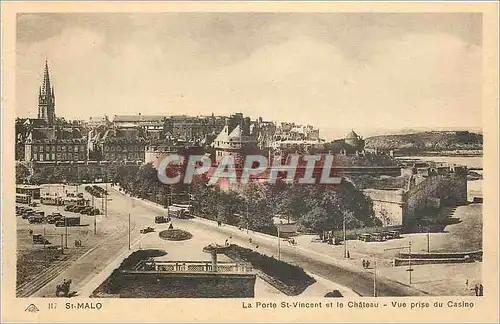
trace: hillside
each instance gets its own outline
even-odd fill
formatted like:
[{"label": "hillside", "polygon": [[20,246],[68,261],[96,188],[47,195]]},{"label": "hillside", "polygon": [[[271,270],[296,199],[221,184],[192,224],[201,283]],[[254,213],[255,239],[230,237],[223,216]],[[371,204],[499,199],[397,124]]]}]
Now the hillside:
[{"label": "hillside", "polygon": [[423,132],[410,134],[392,135],[383,135],[370,137],[366,139],[366,148],[385,150],[397,150],[411,152],[444,151],[453,151],[458,150],[463,151],[482,150],[483,138],[481,134],[464,131],[459,131],[455,132],[449,131],[435,131],[431,132]]}]

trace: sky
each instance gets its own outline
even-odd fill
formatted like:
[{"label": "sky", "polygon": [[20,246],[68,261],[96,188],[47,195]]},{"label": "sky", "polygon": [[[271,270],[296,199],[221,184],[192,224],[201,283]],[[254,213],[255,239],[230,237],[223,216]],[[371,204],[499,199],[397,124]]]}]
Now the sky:
[{"label": "sky", "polygon": [[385,130],[404,128],[480,128],[482,124],[481,113],[481,81],[482,17],[480,13],[165,13],[118,14],[45,13],[41,14],[19,14],[17,19],[16,68],[16,112],[19,117],[36,116],[38,88],[42,81],[44,63],[47,58],[55,88],[57,116],[69,119],[85,119],[91,116],[127,114],[197,115],[243,113],[254,118],[261,116],[266,120],[293,121],[318,127],[326,137],[340,136],[352,129],[365,136]]}]

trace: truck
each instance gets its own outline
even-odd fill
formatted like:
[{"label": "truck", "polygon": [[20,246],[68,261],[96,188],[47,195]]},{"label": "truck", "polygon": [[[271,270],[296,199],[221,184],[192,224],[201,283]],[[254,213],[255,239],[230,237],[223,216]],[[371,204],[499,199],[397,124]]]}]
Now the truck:
[{"label": "truck", "polygon": [[55,226],[57,227],[74,226],[79,226],[80,224],[80,217],[65,217],[64,220],[60,220],[55,222]]},{"label": "truck", "polygon": [[191,216],[188,208],[180,207],[173,205],[168,207],[169,215],[170,216],[176,218],[182,219],[186,219],[191,218]]}]

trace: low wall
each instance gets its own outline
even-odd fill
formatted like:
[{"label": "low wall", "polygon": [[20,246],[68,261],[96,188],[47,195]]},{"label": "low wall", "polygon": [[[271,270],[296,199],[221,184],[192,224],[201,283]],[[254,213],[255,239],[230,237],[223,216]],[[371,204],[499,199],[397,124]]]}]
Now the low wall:
[{"label": "low wall", "polygon": [[[254,290],[256,274],[228,274],[206,273],[160,273],[145,271],[121,271],[114,274],[114,278],[109,278],[103,293],[113,295],[118,295],[122,298],[250,298],[254,297]],[[94,297],[101,297],[101,294],[97,293]]]},{"label": "low wall", "polygon": [[[472,251],[470,252],[461,252],[439,253],[411,253],[411,259],[439,259],[460,258],[468,258],[466,257],[472,258],[476,260],[482,259],[483,251]],[[399,257],[403,259],[408,259],[410,254],[407,252],[400,252]]]},{"label": "low wall", "polygon": [[417,265],[436,264],[459,263],[467,263],[474,262],[474,259],[470,258],[449,258],[427,259],[406,259],[396,258],[394,261],[394,266],[408,266],[411,260],[411,266],[412,265]]}]

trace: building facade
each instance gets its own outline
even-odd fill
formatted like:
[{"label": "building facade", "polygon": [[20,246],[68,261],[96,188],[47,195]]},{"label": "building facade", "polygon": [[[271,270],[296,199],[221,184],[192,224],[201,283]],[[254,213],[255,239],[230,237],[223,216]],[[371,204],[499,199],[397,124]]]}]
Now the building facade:
[{"label": "building facade", "polygon": [[49,139],[36,140],[28,139],[25,144],[25,162],[38,161],[87,161],[87,141],[84,139],[57,139],[47,140]]}]

